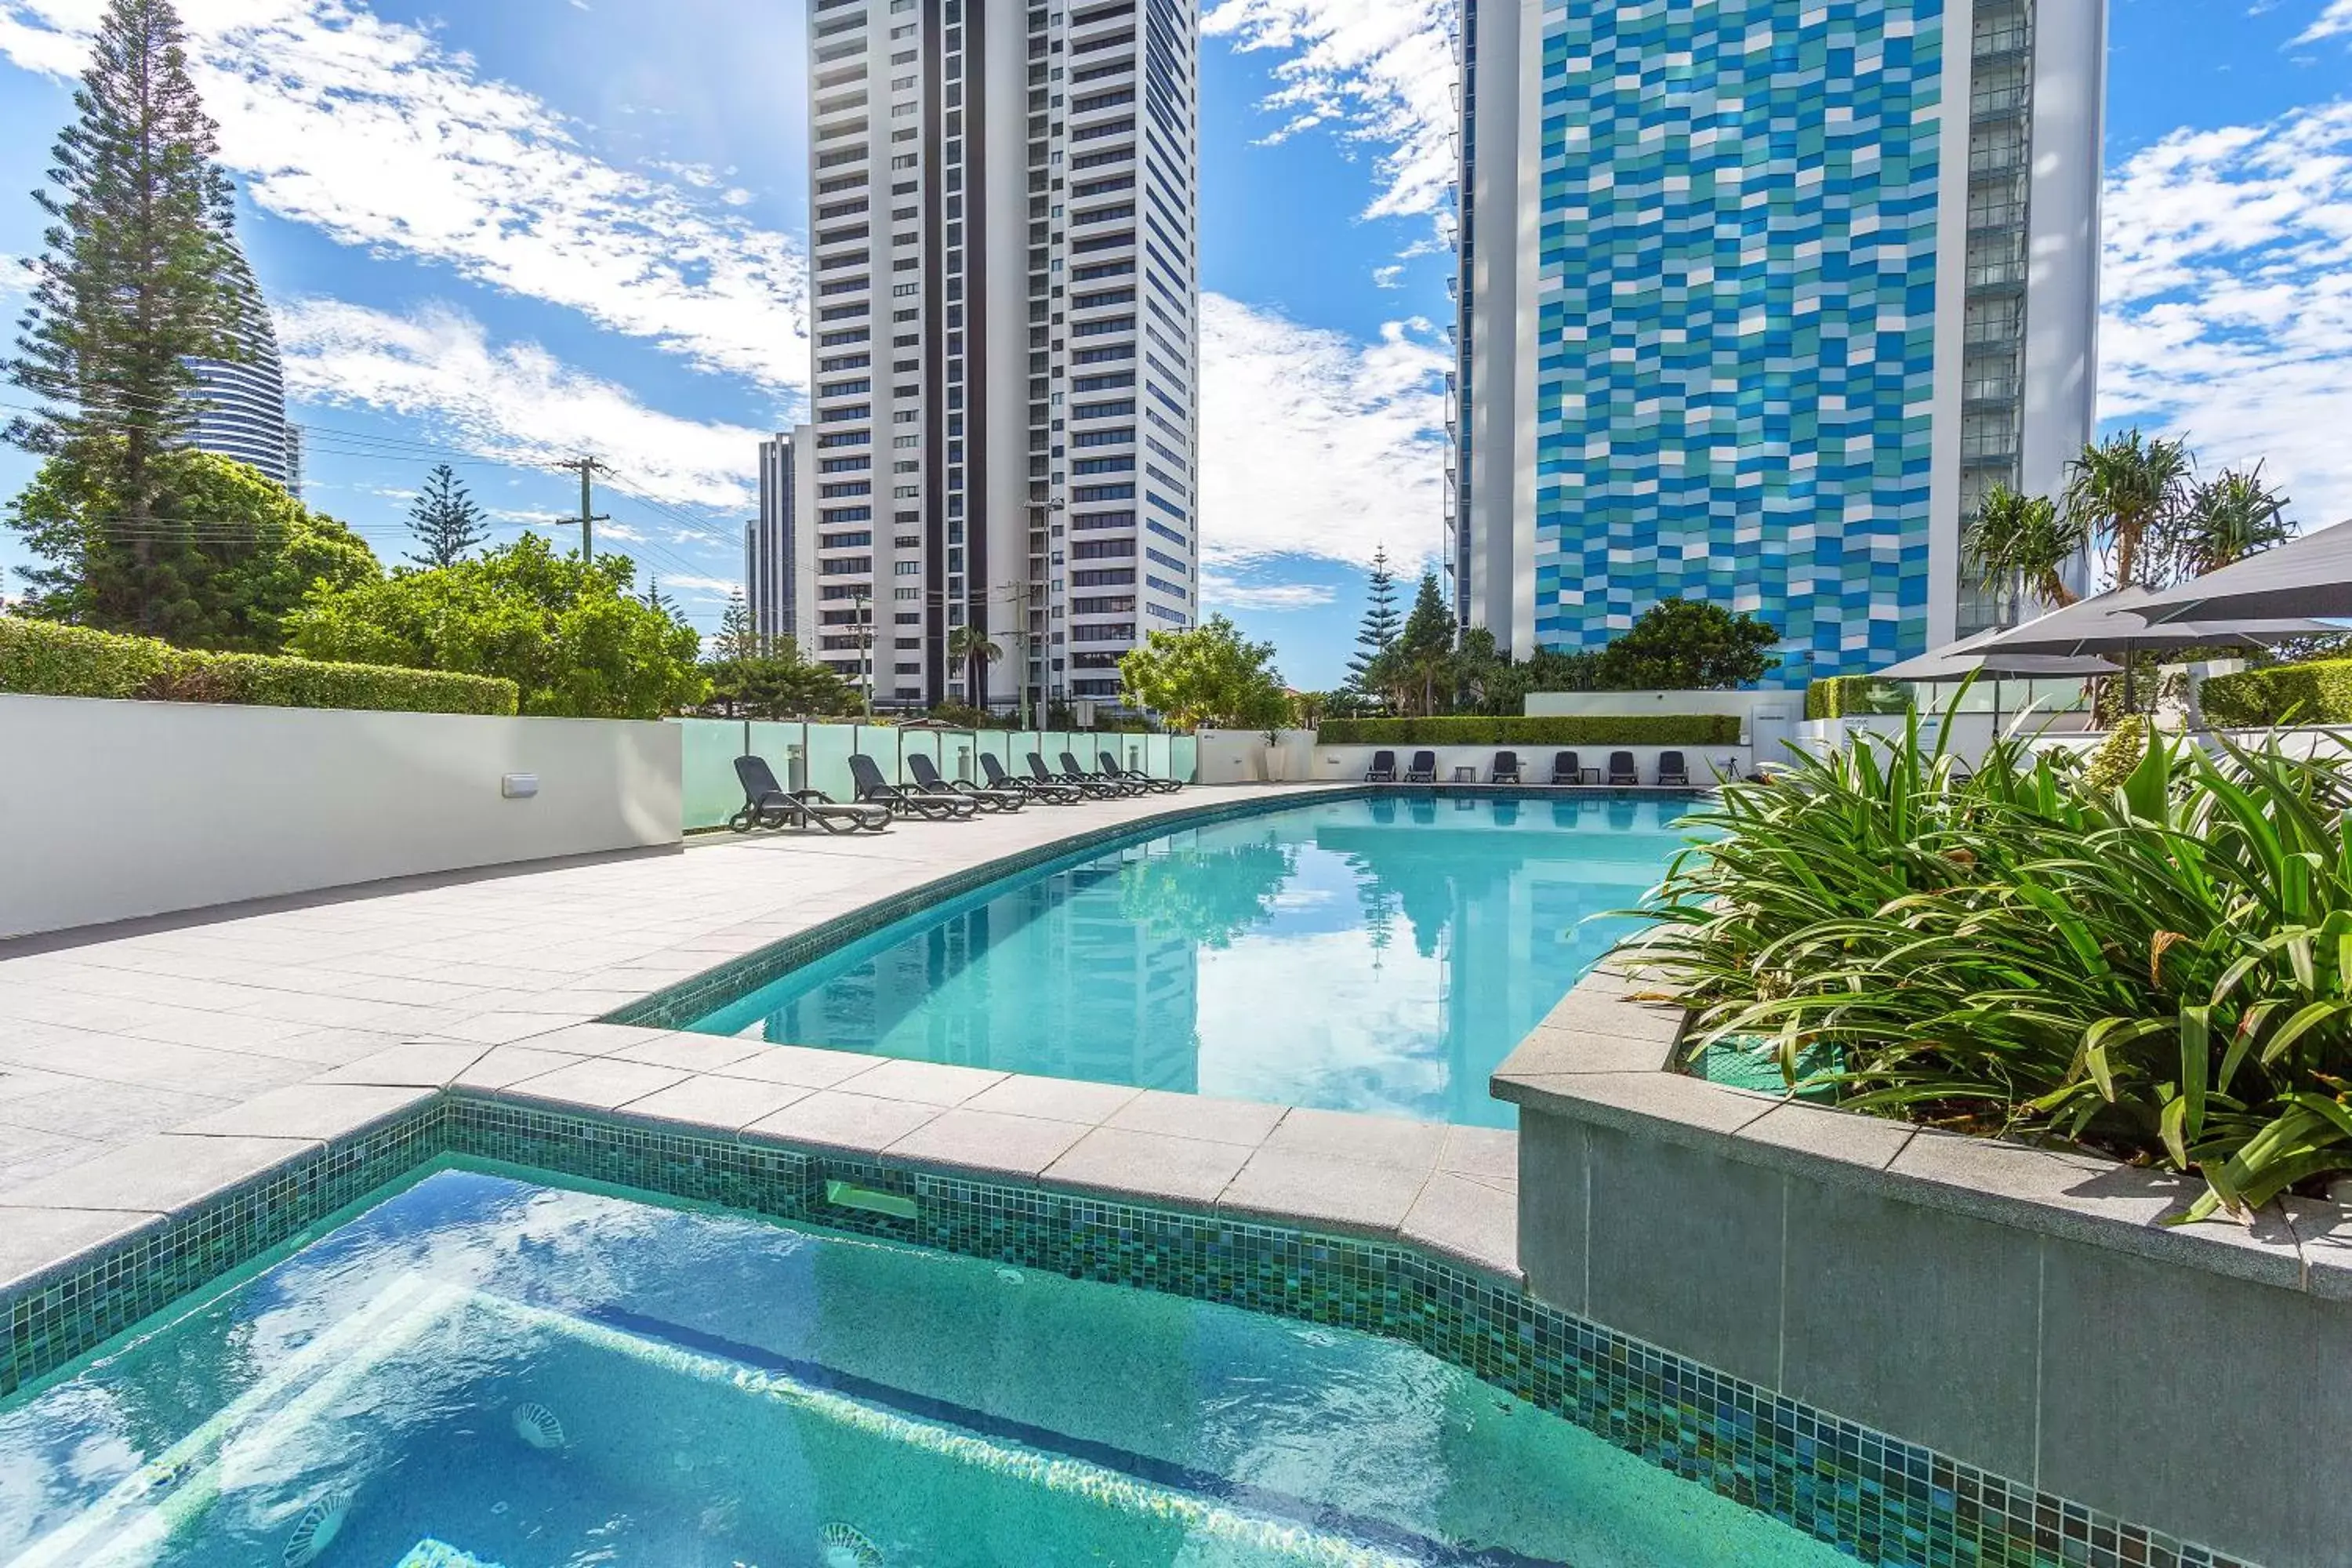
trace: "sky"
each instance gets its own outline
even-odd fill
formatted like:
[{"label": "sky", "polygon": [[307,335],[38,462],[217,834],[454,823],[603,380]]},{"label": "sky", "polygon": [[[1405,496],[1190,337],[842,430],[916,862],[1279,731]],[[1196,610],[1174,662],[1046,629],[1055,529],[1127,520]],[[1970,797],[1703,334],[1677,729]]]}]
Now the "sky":
[{"label": "sky", "polygon": [[[741,574],[740,528],[755,508],[756,441],[805,411],[805,135],[801,5],[789,0],[479,0],[441,8],[397,0],[182,0],[202,90],[238,188],[239,234],[276,314],[295,420],[307,428],[306,500],[356,527],[388,562],[406,547],[405,511],[432,464],[451,461],[505,539],[576,510],[577,481],[551,466],[586,448],[613,467],[597,543],[628,552],[708,634]],[[1447,255],[1441,237],[1454,110],[1444,0],[1205,0],[1201,80],[1203,604],[1273,644],[1293,685],[1337,685],[1362,609],[1364,565],[1381,545],[1411,578],[1439,547]],[[2100,385],[2102,420],[2187,436],[2205,469],[2261,460],[2305,527],[2352,517],[2352,0],[2111,0]],[[0,0],[0,258],[39,249],[38,187],[102,0]],[[24,454],[0,448],[0,495],[31,474]],[[0,267],[0,314],[22,307],[19,268]],[[0,534],[0,566],[26,559],[17,540]]]}]

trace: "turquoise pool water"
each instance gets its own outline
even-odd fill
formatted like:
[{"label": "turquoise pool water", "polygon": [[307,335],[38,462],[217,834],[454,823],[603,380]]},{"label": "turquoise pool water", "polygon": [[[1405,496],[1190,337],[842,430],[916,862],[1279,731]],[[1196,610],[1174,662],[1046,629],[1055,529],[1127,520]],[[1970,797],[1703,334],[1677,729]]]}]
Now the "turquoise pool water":
[{"label": "turquoise pool water", "polygon": [[1130,1289],[1023,1272],[980,1261],[452,1170],[429,1177],[241,1284],[198,1298],[78,1373],[0,1405],[0,1563],[245,1568],[644,1564],[673,1568],[979,1568],[992,1564],[1572,1564],[1579,1568],[1807,1568],[1846,1561],[1830,1548],[1637,1459],[1416,1351],[1381,1340]]},{"label": "turquoise pool water", "polygon": [[1660,879],[1693,800],[1383,797],[1330,801],[1176,831],[1067,864],[1019,874],[875,932],[694,1021],[691,1029],[1013,1071],[1477,1125],[1511,1126],[1514,1109],[1487,1095],[1490,1071],[1633,922],[1592,917],[1633,904]]}]

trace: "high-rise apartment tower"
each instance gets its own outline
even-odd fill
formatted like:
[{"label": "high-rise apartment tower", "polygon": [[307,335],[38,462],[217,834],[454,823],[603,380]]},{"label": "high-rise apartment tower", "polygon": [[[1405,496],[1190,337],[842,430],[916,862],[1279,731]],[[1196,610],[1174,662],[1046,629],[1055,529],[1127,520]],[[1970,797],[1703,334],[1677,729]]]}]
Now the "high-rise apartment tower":
[{"label": "high-rise apartment tower", "polygon": [[748,606],[754,633],[765,646],[781,637],[794,637],[808,653],[807,639],[814,619],[814,549],[809,520],[814,494],[808,472],[812,459],[813,428],[802,426],[761,441],[759,456],[759,515],[745,524],[745,573]]},{"label": "high-rise apartment tower", "polygon": [[299,433],[288,421],[281,362],[268,306],[246,258],[232,239],[229,243],[229,288],[236,308],[236,360],[196,358],[186,361],[198,384],[192,395],[197,405],[196,425],[189,438],[189,445],[247,463],[298,495],[301,487],[301,450]]},{"label": "high-rise apartment tower", "polygon": [[2092,427],[2105,0],[1741,0],[1715,5],[1463,2],[1454,451],[1447,550],[1460,613],[1513,649],[1597,647],[1660,598],[1694,597],[1763,616],[1784,634],[1780,684],[1872,669],[1987,624],[1994,607],[1964,585],[1961,521],[1992,483],[2050,494]]},{"label": "high-rise apartment tower", "polygon": [[[1068,698],[1115,699],[1118,658],[1150,629],[1190,626],[1197,598],[1197,16],[1179,0],[1129,0],[988,9],[963,0],[816,0],[811,18],[814,636],[803,647],[853,678],[869,634],[877,706]],[[984,666],[985,692],[967,691],[967,661],[949,653],[954,630],[982,625],[1003,657]]]}]

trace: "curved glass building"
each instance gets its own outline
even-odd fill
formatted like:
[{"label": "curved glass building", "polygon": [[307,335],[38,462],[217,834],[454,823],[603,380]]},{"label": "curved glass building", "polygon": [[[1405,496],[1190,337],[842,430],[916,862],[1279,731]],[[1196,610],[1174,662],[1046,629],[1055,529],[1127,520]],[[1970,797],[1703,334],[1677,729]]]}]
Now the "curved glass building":
[{"label": "curved glass building", "polygon": [[233,271],[231,286],[237,301],[236,342],[241,352],[237,361],[200,358],[187,362],[197,377],[198,416],[190,444],[248,464],[297,494],[301,483],[299,434],[288,422],[281,363],[268,307],[246,258],[232,238],[229,245]]}]

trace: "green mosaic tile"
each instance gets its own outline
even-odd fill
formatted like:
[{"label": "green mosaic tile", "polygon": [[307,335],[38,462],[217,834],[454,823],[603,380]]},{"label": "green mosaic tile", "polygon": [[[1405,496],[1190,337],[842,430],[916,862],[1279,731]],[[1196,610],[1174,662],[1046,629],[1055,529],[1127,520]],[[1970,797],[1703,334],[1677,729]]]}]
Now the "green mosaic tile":
[{"label": "green mosaic tile", "polygon": [[[1539,1302],[1510,1286],[1396,1245],[912,1172],[875,1161],[803,1152],[599,1115],[525,1107],[454,1093],[349,1143],[307,1158],[0,1300],[11,1328],[0,1391],[59,1369],[117,1332],[339,1209],[433,1162],[453,1157],[528,1173],[771,1216],[789,1223],[946,1249],[1032,1269],[1223,1303],[1403,1340],[1677,1475],[1836,1546],[1864,1563],[1896,1568],[2251,1568],[2246,1564],[2111,1518],[1785,1398]],[[828,1183],[912,1204],[912,1215],[832,1202]]]}]

